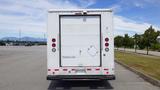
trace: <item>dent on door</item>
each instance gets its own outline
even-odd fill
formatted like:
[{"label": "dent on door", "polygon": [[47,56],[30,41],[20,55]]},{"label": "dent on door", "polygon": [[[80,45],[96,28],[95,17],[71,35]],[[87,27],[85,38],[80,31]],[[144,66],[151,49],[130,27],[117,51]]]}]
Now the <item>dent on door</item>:
[{"label": "dent on door", "polygon": [[87,51],[90,56],[93,57],[97,55],[98,53],[98,52],[97,48],[93,45],[91,45],[88,49]]}]

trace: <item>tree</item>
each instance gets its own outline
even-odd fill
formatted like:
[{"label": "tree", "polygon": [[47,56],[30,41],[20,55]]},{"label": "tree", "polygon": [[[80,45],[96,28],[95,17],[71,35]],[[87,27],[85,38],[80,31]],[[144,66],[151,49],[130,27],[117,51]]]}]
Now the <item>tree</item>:
[{"label": "tree", "polygon": [[0,40],[0,46],[5,46],[5,42]]},{"label": "tree", "polygon": [[125,49],[125,48],[129,46],[129,38],[128,34],[125,34],[123,41],[124,51]]},{"label": "tree", "polygon": [[129,40],[127,46],[129,48],[133,48],[134,46],[134,38],[133,37],[129,37]]},{"label": "tree", "polygon": [[136,54],[137,47],[137,43],[138,39],[137,41],[137,35],[138,37],[137,32],[134,36],[134,43],[135,47],[134,45],[135,51]]},{"label": "tree", "polygon": [[118,50],[118,48],[123,46],[123,42],[122,44],[123,40],[123,37],[121,36],[116,36],[114,39],[114,44],[117,48]]},{"label": "tree", "polygon": [[143,49],[145,48],[144,37],[143,39],[143,34],[141,35],[137,35],[137,45],[138,47],[136,48]]},{"label": "tree", "polygon": [[144,43],[145,47],[147,47],[147,54],[148,56],[149,48],[150,48],[152,44],[156,44],[157,42],[157,40],[156,40],[159,34],[159,32],[156,32],[154,28],[153,29],[151,25],[144,33],[143,35],[144,41],[145,45]]}]

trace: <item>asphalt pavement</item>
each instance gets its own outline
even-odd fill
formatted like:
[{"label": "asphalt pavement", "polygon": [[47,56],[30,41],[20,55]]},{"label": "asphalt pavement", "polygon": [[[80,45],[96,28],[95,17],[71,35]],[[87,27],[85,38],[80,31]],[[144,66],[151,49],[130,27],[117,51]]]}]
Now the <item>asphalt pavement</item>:
[{"label": "asphalt pavement", "polygon": [[117,64],[115,64],[116,66],[116,80],[110,81],[48,81],[46,80],[47,66],[47,62],[46,46],[34,46],[28,47],[20,46],[22,47],[14,46],[10,46],[6,47],[0,47],[0,90],[61,90],[65,89],[72,90],[160,90],[160,88],[153,85],[145,81],[140,77],[134,73],[128,70]]}]

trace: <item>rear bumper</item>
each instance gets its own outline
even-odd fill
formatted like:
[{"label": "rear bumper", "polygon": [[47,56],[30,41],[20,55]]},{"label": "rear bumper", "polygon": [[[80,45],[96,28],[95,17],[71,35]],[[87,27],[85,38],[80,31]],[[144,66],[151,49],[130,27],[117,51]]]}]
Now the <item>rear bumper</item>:
[{"label": "rear bumper", "polygon": [[94,79],[107,80],[115,80],[115,75],[48,75],[47,78],[47,80],[57,80],[70,79],[79,79],[77,80],[82,79]]}]

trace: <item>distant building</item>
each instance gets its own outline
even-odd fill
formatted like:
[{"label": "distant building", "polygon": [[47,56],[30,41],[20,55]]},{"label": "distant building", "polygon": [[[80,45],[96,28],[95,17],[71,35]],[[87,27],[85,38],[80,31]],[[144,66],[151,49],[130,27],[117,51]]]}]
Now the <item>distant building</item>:
[{"label": "distant building", "polygon": [[6,46],[13,46],[13,43],[11,42],[9,43],[5,43]]},{"label": "distant building", "polygon": [[158,35],[157,40],[160,44],[160,36],[159,37]]}]

